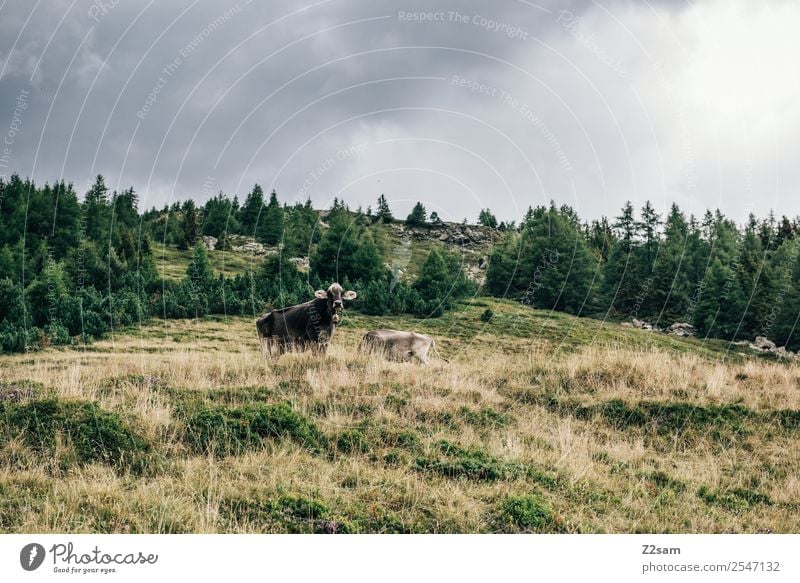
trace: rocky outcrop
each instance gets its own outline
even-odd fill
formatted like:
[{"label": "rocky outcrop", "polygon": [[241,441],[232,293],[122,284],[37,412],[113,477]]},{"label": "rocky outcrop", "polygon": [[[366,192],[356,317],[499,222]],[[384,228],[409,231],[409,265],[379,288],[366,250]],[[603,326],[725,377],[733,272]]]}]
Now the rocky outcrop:
[{"label": "rocky outcrop", "polygon": [[411,227],[397,223],[396,228],[401,238],[417,240],[437,240],[443,243],[454,245],[473,247],[477,246],[490,245],[500,239],[501,233],[495,229],[476,225],[465,225],[446,223],[442,223],[424,227]]},{"label": "rocky outcrop", "polygon": [[467,276],[480,287],[486,282],[486,274],[489,264],[489,253],[493,244],[501,239],[502,233],[496,229],[479,225],[468,225],[452,223],[438,223],[423,227],[406,225],[401,223],[395,223],[393,227],[400,238],[402,245],[410,245],[412,241],[437,241],[461,253],[464,259],[464,270]]},{"label": "rocky outcrop", "polygon": [[637,319],[638,318],[633,318],[629,325],[635,328],[648,331],[662,331],[661,329],[645,321]]},{"label": "rocky outcrop", "polygon": [[753,342],[749,344],[749,347],[754,350],[769,352],[774,352],[777,348],[776,344],[767,338],[763,336],[757,336]]},{"label": "rocky outcrop", "polygon": [[310,269],[310,261],[308,257],[293,257],[288,260],[295,265],[298,270],[306,272]]},{"label": "rocky outcrop", "polygon": [[748,347],[753,350],[758,352],[771,354],[779,358],[783,359],[800,360],[800,354],[788,350],[783,346],[777,346],[774,342],[763,336],[757,336],[754,341],[748,343]]},{"label": "rocky outcrop", "polygon": [[691,337],[695,336],[695,327],[688,323],[682,323],[676,322],[669,326],[666,330],[667,333],[674,336],[683,337]]},{"label": "rocky outcrop", "polygon": [[214,251],[218,242],[218,238],[211,236],[203,236],[202,239],[204,245],[206,249],[210,251]]},{"label": "rocky outcrop", "polygon": [[[777,346],[774,342],[763,336],[758,336],[752,341],[745,340],[732,342],[733,345],[738,346],[747,347],[756,352],[771,354],[781,359],[787,359],[800,361],[800,353],[796,353],[788,350],[783,346]],[[691,337],[695,336],[695,328],[692,324],[678,322],[674,323],[665,329],[661,329],[645,321],[634,318],[629,322],[622,322],[621,326],[629,328],[633,328],[642,330],[664,332],[670,335],[681,337]]]},{"label": "rocky outcrop", "polygon": [[240,235],[227,235],[225,242],[225,248],[231,251],[253,256],[264,256],[276,253],[275,249],[269,250],[262,244],[258,242],[253,238]]}]

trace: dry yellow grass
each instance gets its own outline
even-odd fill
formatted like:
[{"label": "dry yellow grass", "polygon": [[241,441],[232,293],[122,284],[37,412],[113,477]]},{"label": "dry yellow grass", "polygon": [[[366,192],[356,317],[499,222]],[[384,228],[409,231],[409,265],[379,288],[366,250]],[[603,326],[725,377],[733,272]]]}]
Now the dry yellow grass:
[{"label": "dry yellow grass", "polygon": [[[351,315],[326,356],[290,353],[269,361],[263,359],[250,319],[157,322],[78,350],[70,349],[1,357],[0,387],[38,383],[39,390],[67,401],[89,401],[116,414],[154,447],[159,462],[143,474],[96,462],[55,468],[21,434],[0,436],[0,530],[7,532],[398,532],[554,531],[559,532],[797,532],[800,521],[800,370],[797,366],[745,358],[725,361],[694,351],[597,339],[568,346],[541,336],[482,329],[470,338],[445,338],[440,327],[432,330],[453,360],[424,367],[358,354],[358,341],[372,320]],[[228,456],[193,451],[186,443],[185,401],[209,408],[287,402],[331,441],[324,451],[313,451],[289,439],[263,439],[258,445]],[[356,447],[343,447],[338,437],[364,436]],[[56,447],[68,452],[72,444],[59,438]],[[530,506],[510,503],[525,498]]]}]

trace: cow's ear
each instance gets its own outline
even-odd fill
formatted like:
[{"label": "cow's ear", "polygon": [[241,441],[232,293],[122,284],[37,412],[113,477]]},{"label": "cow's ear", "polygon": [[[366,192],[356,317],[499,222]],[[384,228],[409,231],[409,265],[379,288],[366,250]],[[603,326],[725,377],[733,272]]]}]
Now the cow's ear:
[{"label": "cow's ear", "polygon": [[321,299],[326,299],[327,297],[327,292],[324,290],[317,290],[315,293],[315,297]]},{"label": "cow's ear", "polygon": [[357,295],[358,294],[354,291],[350,290],[343,295],[344,300],[351,300],[356,299]]}]

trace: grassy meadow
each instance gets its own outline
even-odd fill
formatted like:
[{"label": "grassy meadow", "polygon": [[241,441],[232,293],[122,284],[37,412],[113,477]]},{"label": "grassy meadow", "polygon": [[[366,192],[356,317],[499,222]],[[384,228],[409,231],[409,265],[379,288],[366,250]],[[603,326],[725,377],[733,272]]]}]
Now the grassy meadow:
[{"label": "grassy meadow", "polygon": [[[531,310],[512,302],[476,299],[439,319],[373,318],[348,311],[326,357],[294,352],[269,361],[262,357],[252,318],[153,321],[82,348],[54,349],[0,358],[0,532],[204,533],[217,532],[423,533],[480,532],[630,533],[635,532],[798,532],[800,523],[800,367],[747,354],[725,342],[681,339],[557,313]],[[437,360],[427,367],[358,354],[360,335],[376,327],[412,329],[432,335],[450,364]],[[490,322],[480,320],[487,307],[495,313]]]}]

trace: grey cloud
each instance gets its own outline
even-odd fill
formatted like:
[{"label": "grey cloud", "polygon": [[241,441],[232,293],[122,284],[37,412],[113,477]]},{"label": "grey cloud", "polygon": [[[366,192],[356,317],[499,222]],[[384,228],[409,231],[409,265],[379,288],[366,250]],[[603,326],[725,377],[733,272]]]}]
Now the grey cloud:
[{"label": "grey cloud", "polygon": [[[69,12],[70,2],[39,3],[24,30],[32,5],[13,1],[2,8],[0,52],[6,69],[0,81],[0,122],[9,118],[20,89],[31,89],[31,99],[12,153],[16,171],[40,180],[70,179],[81,190],[94,174],[103,173],[111,185],[134,186],[147,206],[200,195],[209,177],[215,188],[241,195],[256,182],[276,189],[286,201],[310,196],[321,207],[337,194],[355,206],[371,204],[384,191],[402,215],[417,199],[451,219],[474,218],[481,207],[489,206],[505,219],[518,218],[527,206],[554,200],[574,205],[583,216],[614,215],[624,200],[652,200],[665,209],[674,200],[696,211],[716,205],[740,219],[745,209],[798,213],[800,205],[786,194],[797,188],[800,177],[761,133],[744,146],[733,139],[738,131],[729,123],[715,130],[682,81],[692,71],[697,7],[673,3],[591,2],[542,2],[542,9],[514,0],[492,3],[454,0],[429,3],[310,1],[301,13],[297,2],[212,1],[153,3],[126,1],[100,3],[79,0]],[[776,138],[784,150],[798,138],[798,119],[791,117]],[[420,22],[400,18],[399,12],[443,12],[439,20]],[[776,164],[782,182],[770,200],[756,195],[773,188]]]}]

